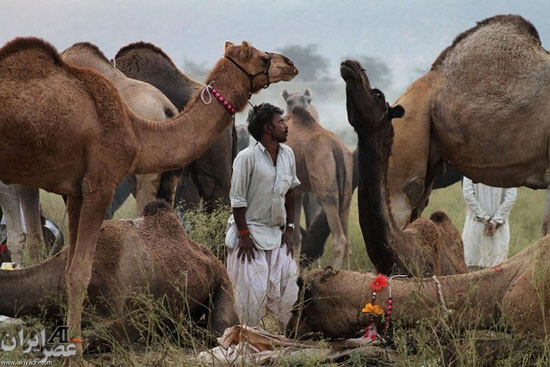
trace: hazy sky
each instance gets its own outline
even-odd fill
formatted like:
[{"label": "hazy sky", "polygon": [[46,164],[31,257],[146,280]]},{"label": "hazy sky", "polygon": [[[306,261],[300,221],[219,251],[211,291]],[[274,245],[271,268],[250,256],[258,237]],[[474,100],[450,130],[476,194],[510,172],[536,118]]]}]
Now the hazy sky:
[{"label": "hazy sky", "polygon": [[376,57],[387,63],[392,72],[392,89],[386,92],[392,101],[419,75],[420,70],[427,70],[439,53],[450,44],[457,34],[475,25],[476,21],[498,14],[519,14],[532,22],[539,31],[544,47],[550,48],[550,0],[483,0],[428,0],[420,1],[406,0],[354,1],[314,0],[239,0],[225,1],[203,0],[94,0],[0,0],[0,40],[2,44],[17,36],[34,35],[48,40],[61,51],[75,42],[88,41],[97,44],[110,59],[119,48],[129,43],[142,40],[157,44],[181,67],[185,58],[211,66],[222,55],[224,40],[230,40],[236,43],[246,39],[259,48],[272,51],[290,44],[319,44],[319,52],[330,59],[330,77],[339,77],[339,62],[347,56],[359,54]]}]

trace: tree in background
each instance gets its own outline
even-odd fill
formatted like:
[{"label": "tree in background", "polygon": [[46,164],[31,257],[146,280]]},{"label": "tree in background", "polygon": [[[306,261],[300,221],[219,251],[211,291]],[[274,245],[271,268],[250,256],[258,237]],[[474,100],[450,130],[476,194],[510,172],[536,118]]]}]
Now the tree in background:
[{"label": "tree in background", "polygon": [[297,79],[308,82],[313,81],[317,81],[326,78],[327,72],[329,65],[329,59],[318,52],[318,45],[314,44],[310,44],[306,46],[292,44],[276,50],[286,56],[294,62],[299,71]]}]

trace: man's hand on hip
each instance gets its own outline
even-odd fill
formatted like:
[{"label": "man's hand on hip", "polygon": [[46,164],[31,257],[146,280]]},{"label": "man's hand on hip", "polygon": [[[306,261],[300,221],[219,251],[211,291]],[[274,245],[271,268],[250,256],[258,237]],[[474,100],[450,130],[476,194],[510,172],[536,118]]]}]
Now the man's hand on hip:
[{"label": "man's hand on hip", "polygon": [[237,255],[243,263],[246,259],[250,264],[255,258],[254,250],[255,248],[254,243],[250,235],[239,236],[237,245],[238,247],[238,251]]}]

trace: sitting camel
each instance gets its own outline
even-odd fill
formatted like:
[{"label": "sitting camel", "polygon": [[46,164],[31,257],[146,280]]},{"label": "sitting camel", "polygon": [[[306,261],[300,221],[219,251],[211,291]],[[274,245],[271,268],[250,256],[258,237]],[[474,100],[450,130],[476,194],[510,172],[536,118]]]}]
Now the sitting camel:
[{"label": "sitting camel", "polygon": [[[441,310],[457,317],[477,328],[489,328],[503,320],[510,326],[513,332],[532,334],[541,338],[547,338],[550,327],[550,310],[547,306],[550,301],[550,237],[544,237],[536,243],[498,266],[470,273],[428,278],[402,279],[394,279],[390,282],[392,299],[391,320],[412,326],[422,318],[426,318]],[[303,309],[291,318],[288,329],[295,330],[301,335],[310,332],[322,332],[326,337],[344,338],[357,336],[372,320],[372,314],[361,313],[362,308],[371,300],[372,294],[371,286],[376,275],[350,271],[314,270],[305,281],[304,297],[306,301]],[[388,303],[388,288],[376,292],[376,303],[384,308]]]},{"label": "sitting camel", "polygon": [[[402,120],[394,123],[395,132],[394,147],[388,171],[389,194],[392,213],[398,226],[402,228],[419,216],[426,205],[433,179],[441,172],[441,163],[445,161],[474,181],[498,187],[510,187],[525,186],[536,189],[548,188],[550,184],[550,170],[548,142],[550,131],[550,106],[547,102],[550,98],[550,54],[543,48],[537,31],[531,23],[517,15],[499,15],[481,21],[474,27],[458,35],[452,44],[444,50],[434,62],[429,72],[414,82],[396,102],[404,107],[408,113]],[[542,234],[547,234],[550,227],[550,201],[547,200],[543,222]]]},{"label": "sitting camel", "polygon": [[[476,327],[490,327],[503,318],[514,332],[533,334],[541,338],[547,337],[550,326],[550,263],[550,238],[546,237],[498,266],[472,273],[426,278],[390,280],[391,296],[389,287],[377,289],[374,296],[372,285],[376,275],[345,271],[319,270],[311,273],[305,283],[305,303],[303,309],[293,315],[288,327],[302,334],[309,332],[323,332],[325,336],[343,338],[356,336],[374,320],[381,331],[388,325],[388,320],[398,320],[407,325],[412,325],[421,318],[428,317],[437,310],[441,309]],[[441,259],[441,244],[452,243],[460,245],[460,235],[444,213],[438,212],[432,215],[435,223],[420,218],[397,236],[392,235],[397,232],[388,206],[383,183],[392,143],[393,131],[391,119],[404,113],[401,107],[390,107],[380,91],[371,89],[366,75],[358,62],[345,61],[340,68],[346,83],[348,119],[359,135],[359,159],[367,164],[360,164],[360,170],[372,165],[372,179],[360,172],[359,198],[360,202],[360,220],[363,229],[368,224],[368,235],[376,235],[377,230],[382,233],[372,241],[382,240],[398,247],[395,255],[388,251],[398,265],[406,262],[403,255],[422,261],[420,244],[427,245],[430,240],[436,256]],[[365,306],[375,297],[377,307],[385,307],[386,325]],[[404,238],[411,242],[408,248],[399,242]]]},{"label": "sitting camel", "polygon": [[387,187],[386,176],[393,138],[392,118],[403,116],[403,108],[399,105],[393,108],[389,107],[382,92],[371,88],[368,77],[359,62],[347,60],[341,64],[341,74],[346,83],[346,90],[348,119],[358,136],[358,173],[359,177],[358,196],[359,220],[367,252],[376,269],[381,273],[388,274],[396,271],[416,276],[431,274],[444,275],[468,272],[464,259],[461,235],[445,213],[434,213],[430,219],[420,218],[410,224],[403,230],[397,226],[390,211],[386,193]]},{"label": "sitting camel", "polygon": [[[92,262],[100,229],[115,188],[128,174],[161,172],[184,166],[201,155],[222,131],[233,122],[233,115],[245,107],[251,94],[272,83],[292,79],[298,71],[290,60],[279,54],[262,52],[244,41],[241,46],[226,42],[224,55],[209,73],[203,95],[197,94],[182,113],[165,122],[145,120],[133,113],[122,100],[118,91],[108,79],[90,69],[74,67],[64,62],[51,44],[36,38],[17,38],[0,49],[0,138],[0,179],[8,184],[14,183],[43,188],[49,191],[70,196],[67,203],[70,238],[66,272],[68,303],[67,323],[70,339],[81,339],[81,309],[92,273]],[[76,356],[69,359],[71,365],[81,362],[82,347],[79,343]]]},{"label": "sitting camel", "polygon": [[[166,172],[161,176],[150,176],[150,180],[138,182],[139,186],[145,193],[144,199],[146,203],[155,197],[168,198],[177,206],[182,200],[187,203],[198,204],[202,198],[206,208],[209,212],[217,208],[219,204],[229,205],[229,193],[233,159],[236,154],[235,139],[233,125],[225,129],[205,153],[187,166],[183,171],[179,170]],[[158,47],[152,44],[143,42],[137,42],[122,47],[117,53],[114,59],[117,68],[129,77],[149,83],[163,92],[181,112],[193,96],[203,85],[193,80],[178,68],[168,55]]]},{"label": "sitting camel", "polygon": [[[209,320],[208,324],[212,331],[219,336],[228,327],[239,323],[234,308],[231,283],[224,265],[205,247],[189,239],[179,220],[166,202],[158,200],[147,205],[143,217],[135,220],[111,220],[103,223],[93,258],[93,269],[88,287],[89,302],[94,313],[105,321],[114,335],[129,341],[136,340],[139,335],[128,317],[135,309],[136,305],[133,299],[137,293],[145,291],[159,301],[166,302],[166,306],[176,315],[180,313],[191,315],[196,321],[206,312]],[[0,314],[15,317],[27,315],[38,315],[46,305],[48,317],[59,315],[61,305],[55,303],[59,295],[64,294],[66,287],[65,267],[69,254],[69,248],[65,247],[59,253],[36,266],[12,271],[0,270]]]},{"label": "sitting camel", "polygon": [[[317,112],[311,104],[311,92],[307,90],[303,93],[295,92],[290,94],[285,90],[282,94],[287,106],[285,121],[289,127],[288,145],[293,149],[296,159],[296,165],[297,175],[301,183],[296,192],[296,210],[295,219],[296,223],[300,223],[303,193],[311,192],[318,199],[326,215],[332,235],[334,252],[334,268],[350,267],[350,245],[348,237],[348,223],[352,192],[353,159],[351,154],[343,142],[331,132],[325,129],[320,125]],[[294,231],[295,246],[300,250],[300,231]]]}]

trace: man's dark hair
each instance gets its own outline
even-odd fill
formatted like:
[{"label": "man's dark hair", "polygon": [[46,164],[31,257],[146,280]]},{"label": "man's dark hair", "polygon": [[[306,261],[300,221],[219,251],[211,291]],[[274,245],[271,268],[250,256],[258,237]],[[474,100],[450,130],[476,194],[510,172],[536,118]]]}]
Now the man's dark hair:
[{"label": "man's dark hair", "polygon": [[253,137],[258,141],[260,141],[265,124],[273,122],[273,116],[277,114],[283,115],[283,110],[275,106],[268,103],[264,103],[254,107],[249,112],[247,120],[248,124],[248,130]]}]

